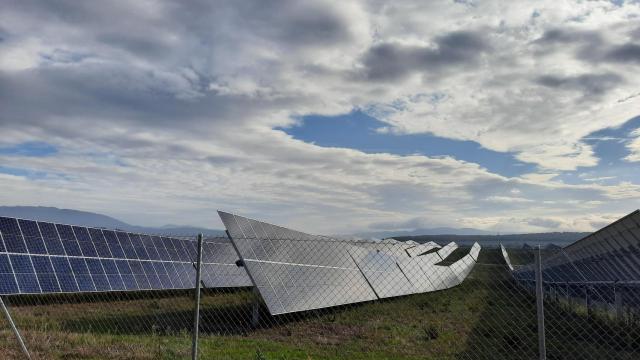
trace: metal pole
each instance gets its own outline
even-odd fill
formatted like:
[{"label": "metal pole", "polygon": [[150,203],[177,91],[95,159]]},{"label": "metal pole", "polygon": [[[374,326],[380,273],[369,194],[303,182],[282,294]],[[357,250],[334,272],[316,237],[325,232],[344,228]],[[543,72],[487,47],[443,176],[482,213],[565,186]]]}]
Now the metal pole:
[{"label": "metal pole", "polygon": [[259,324],[260,316],[259,310],[260,308],[259,293],[256,287],[254,287],[253,290],[253,294],[254,300],[253,298],[252,313],[252,328],[256,329],[257,328]]},{"label": "metal pole", "polygon": [[24,342],[22,337],[19,332],[1,296],[0,299],[0,306],[1,306],[4,313],[18,341],[22,351],[27,359],[31,360],[31,357],[29,352]]},{"label": "metal pole", "polygon": [[545,330],[544,319],[544,304],[543,281],[542,272],[541,255],[540,246],[538,246],[538,250],[535,253],[535,267],[536,289],[537,320],[538,326],[538,334],[539,356],[539,360],[546,360]]},{"label": "metal pole", "polygon": [[198,233],[197,242],[197,260],[196,273],[195,296],[195,302],[194,321],[192,343],[192,360],[197,360],[198,356],[198,345],[199,323],[200,297],[201,272],[202,250],[202,245],[203,235]]},{"label": "metal pole", "polygon": [[616,320],[621,321],[623,320],[623,292],[622,288],[614,287],[614,297]]}]

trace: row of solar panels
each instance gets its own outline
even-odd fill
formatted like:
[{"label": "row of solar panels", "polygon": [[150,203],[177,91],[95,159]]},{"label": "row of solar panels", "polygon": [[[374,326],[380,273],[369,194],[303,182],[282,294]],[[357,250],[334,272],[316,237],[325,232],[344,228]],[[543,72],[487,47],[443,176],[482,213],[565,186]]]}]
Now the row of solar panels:
[{"label": "row of solar panels", "polygon": [[[234,287],[257,286],[272,315],[445,289],[464,281],[477,259],[480,247],[476,244],[466,256],[449,266],[436,265],[458,248],[452,243],[442,248],[436,243],[421,244],[388,239],[381,242],[353,242],[311,235],[225,213],[220,213],[234,243],[225,238],[206,239],[203,244],[202,282],[205,287]],[[4,217],[0,217],[0,294],[25,294],[182,289],[195,287],[195,272],[196,242],[192,239],[181,239]],[[237,266],[240,254],[243,260],[244,267]]]},{"label": "row of solar panels", "polygon": [[[453,243],[441,248],[436,244],[401,243],[391,239],[378,243],[360,243],[307,234],[225,212],[218,212],[249,274],[272,315],[330,307],[379,299],[446,289],[459,284],[467,277],[477,260],[481,247],[476,243],[468,254],[449,266],[438,265],[458,247]],[[438,247],[438,252],[428,252]]]},{"label": "row of solar panels", "polygon": [[[542,268],[544,282],[573,283],[640,282],[640,211],[636,210],[630,214],[579,240],[548,257],[542,258]],[[516,269],[509,265],[517,279],[526,280],[535,280],[534,266],[530,264]],[[506,261],[510,264],[508,255],[503,247],[503,252]]]},{"label": "row of solar panels", "polygon": [[[195,270],[193,262],[196,256],[196,242],[192,240],[139,234],[4,217],[0,217],[0,294],[20,294],[74,292],[175,289],[193,288],[195,284]],[[203,241],[202,283],[206,287],[223,287],[252,286],[244,269],[236,267],[237,255],[227,238],[214,238]]]}]

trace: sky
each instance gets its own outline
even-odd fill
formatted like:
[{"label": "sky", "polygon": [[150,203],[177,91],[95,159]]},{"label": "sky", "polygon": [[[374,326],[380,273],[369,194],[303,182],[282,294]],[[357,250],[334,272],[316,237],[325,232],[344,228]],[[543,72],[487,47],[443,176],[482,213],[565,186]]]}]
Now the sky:
[{"label": "sky", "polygon": [[0,16],[0,204],[55,206],[103,213],[139,225],[183,224],[220,228],[217,209],[320,234],[439,227],[466,227],[498,232],[591,231],[640,207],[640,3],[636,1],[378,1],[299,1],[277,0],[219,1],[5,1]]}]

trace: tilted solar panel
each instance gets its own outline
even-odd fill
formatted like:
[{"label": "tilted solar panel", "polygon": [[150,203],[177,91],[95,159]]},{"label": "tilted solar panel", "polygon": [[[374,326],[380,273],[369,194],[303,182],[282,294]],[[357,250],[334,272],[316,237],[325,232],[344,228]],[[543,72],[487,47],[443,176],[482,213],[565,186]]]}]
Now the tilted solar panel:
[{"label": "tilted solar panel", "polygon": [[[543,278],[545,282],[558,283],[571,283],[590,282],[611,283],[629,281],[636,281],[640,276],[640,210],[636,210],[628,215],[581,239],[565,247],[555,254],[544,257],[542,262]],[[534,280],[534,266],[530,264],[513,270],[514,278],[524,280]],[[508,254],[504,250],[505,260],[508,259]]]},{"label": "tilted solar panel", "polygon": [[329,307],[378,299],[348,252],[350,245],[346,242],[324,237],[311,235],[223,212],[219,212],[221,218],[246,267],[248,272],[272,315]]},{"label": "tilted solar panel", "polygon": [[379,298],[385,298],[406,295],[416,293],[417,289],[411,284],[397,263],[398,259],[391,255],[387,254],[383,251],[373,251],[355,246],[347,249]]},{"label": "tilted solar panel", "polygon": [[[152,290],[193,288],[195,284],[195,269],[193,261],[196,257],[197,241],[149,235],[4,217],[0,217],[0,294],[25,294]],[[250,286],[251,282],[244,269],[238,267],[235,263],[238,258],[231,243],[225,239],[217,240],[204,240],[203,251],[202,280],[205,287],[221,287]]]},{"label": "tilted solar panel", "polygon": [[219,215],[243,261],[248,273],[272,315],[309,310],[442,289],[457,285],[468,275],[476,261],[480,248],[476,243],[468,255],[453,264],[454,268],[438,265],[425,271],[420,262],[433,266],[456,249],[456,245],[452,243],[443,248],[437,253],[411,258],[404,249],[413,246],[395,241],[371,242],[367,243],[341,240],[307,234],[239,216],[219,211]]},{"label": "tilted solar panel", "polygon": [[442,247],[436,243],[432,242],[428,242],[428,243],[416,245],[416,246],[406,249],[406,252],[410,255],[408,256],[414,257],[422,255],[434,249],[438,249]]}]

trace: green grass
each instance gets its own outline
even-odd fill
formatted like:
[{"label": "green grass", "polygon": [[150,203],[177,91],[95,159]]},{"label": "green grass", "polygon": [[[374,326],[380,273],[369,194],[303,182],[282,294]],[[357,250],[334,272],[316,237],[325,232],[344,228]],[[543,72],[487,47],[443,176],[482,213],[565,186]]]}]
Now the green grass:
[{"label": "green grass", "polygon": [[[535,299],[530,293],[514,284],[505,269],[499,251],[483,249],[479,264],[463,284],[453,289],[288,316],[272,317],[262,308],[260,326],[253,330],[249,324],[253,294],[249,291],[208,291],[203,296],[200,350],[202,359],[440,359],[535,359],[537,347]],[[191,342],[192,300],[187,293],[178,294],[174,292],[160,297],[158,293],[106,295],[67,296],[9,299],[11,310],[35,358],[58,359],[166,359],[189,358]],[[563,304],[549,302],[547,306],[547,339],[549,359],[636,359],[640,353],[638,328],[584,315],[567,309]],[[0,323],[0,357],[19,357],[13,336],[5,324]]]}]

